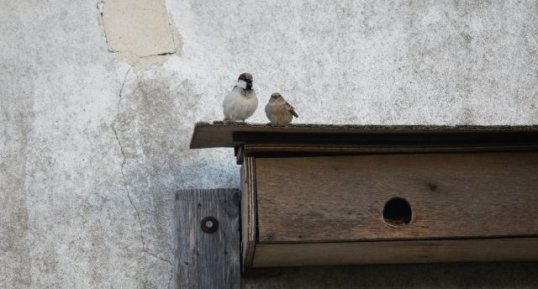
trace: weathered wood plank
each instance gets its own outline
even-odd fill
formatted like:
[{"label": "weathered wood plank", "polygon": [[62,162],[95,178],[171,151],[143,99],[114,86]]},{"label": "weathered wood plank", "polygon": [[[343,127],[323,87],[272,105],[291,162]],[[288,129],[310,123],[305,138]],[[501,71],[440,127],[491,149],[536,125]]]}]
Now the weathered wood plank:
[{"label": "weathered wood plank", "polygon": [[256,206],[255,173],[254,158],[246,158],[244,164],[241,168],[241,214],[242,236],[242,260],[243,268],[247,268],[250,267],[253,261],[256,238]]},{"label": "weathered wood plank", "polygon": [[387,263],[419,263],[442,262],[477,262],[510,261],[538,261],[538,238],[495,238],[493,239],[439,240],[386,241],[364,242],[323,243],[277,244],[257,244],[253,267],[262,267],[336,265]]},{"label": "weathered wood plank", "polygon": [[[300,242],[344,242],[366,240],[437,239],[499,237],[538,236],[538,152],[501,152],[493,153],[407,154],[366,155],[339,157],[271,158],[256,158],[257,203],[259,243]],[[383,211],[385,204],[394,197],[406,198],[411,207],[410,224],[398,227],[391,226],[384,220]]]},{"label": "weathered wood plank", "polygon": [[299,157],[353,155],[368,154],[409,153],[439,153],[462,152],[492,152],[515,151],[538,151],[538,142],[535,144],[504,144],[500,143],[478,144],[429,145],[418,142],[416,144],[398,145],[394,144],[390,145],[355,145],[333,144],[279,144],[249,143],[235,147],[235,153],[237,164],[243,164],[243,157],[254,157],[258,158],[277,157]]},{"label": "weathered wood plank", "polygon": [[246,144],[240,147],[241,152],[236,155],[239,158],[244,156],[255,157],[284,157],[293,156],[297,157],[304,156],[325,156],[340,155],[375,154],[400,153],[420,153],[465,152],[512,151],[523,151],[538,150],[538,143],[533,145],[515,145],[493,144],[480,146],[478,145],[439,145],[435,146],[421,145],[418,143],[415,145],[390,145],[386,146],[374,145],[331,145],[309,144],[300,145],[280,144]]},{"label": "weathered wood plank", "polygon": [[[212,289],[216,288],[231,289],[240,289],[240,252],[239,219],[239,204],[240,200],[239,189],[213,189],[211,190],[185,190],[176,192],[176,200],[177,242],[176,260],[177,270],[177,283],[179,289]],[[211,216],[215,219],[205,219]],[[205,226],[203,226],[203,220],[212,222],[204,222]]]},{"label": "weathered wood plank", "polygon": [[252,144],[256,143],[275,144],[329,144],[334,145],[338,144],[387,147],[401,145],[405,147],[448,146],[486,147],[493,146],[531,146],[536,148],[538,144],[538,126],[380,126],[296,124],[283,127],[276,127],[258,124],[224,124],[216,122],[212,124],[206,123],[196,123],[189,148],[233,147],[247,143]]}]

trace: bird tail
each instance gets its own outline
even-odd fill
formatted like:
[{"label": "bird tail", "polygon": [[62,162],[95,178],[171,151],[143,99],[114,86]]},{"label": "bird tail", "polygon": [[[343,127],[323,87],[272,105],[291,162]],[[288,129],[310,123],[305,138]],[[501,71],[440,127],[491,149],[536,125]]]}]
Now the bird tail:
[{"label": "bird tail", "polygon": [[298,115],[293,108],[292,108],[290,112],[291,112],[294,117],[298,118],[299,116]]}]

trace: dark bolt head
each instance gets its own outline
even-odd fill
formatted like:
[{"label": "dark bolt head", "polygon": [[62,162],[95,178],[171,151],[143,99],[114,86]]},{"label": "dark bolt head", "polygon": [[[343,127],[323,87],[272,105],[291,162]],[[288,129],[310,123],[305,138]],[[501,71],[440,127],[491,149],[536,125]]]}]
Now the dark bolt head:
[{"label": "dark bolt head", "polygon": [[206,216],[208,217],[203,218],[201,222],[201,229],[206,233],[210,234],[215,233],[218,229],[218,220],[215,218],[211,216]]}]

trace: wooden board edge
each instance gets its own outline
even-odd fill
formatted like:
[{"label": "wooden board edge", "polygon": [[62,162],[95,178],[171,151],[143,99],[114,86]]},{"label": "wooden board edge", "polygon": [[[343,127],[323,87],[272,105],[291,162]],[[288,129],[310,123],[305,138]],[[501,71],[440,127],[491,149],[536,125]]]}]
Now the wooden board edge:
[{"label": "wooden board edge", "polygon": [[299,266],[317,266],[340,265],[370,264],[419,263],[483,262],[503,262],[538,261],[538,236],[526,238],[459,239],[441,240],[392,241],[358,242],[326,243],[295,243],[257,244],[252,268],[261,268]]},{"label": "wooden board edge", "polygon": [[243,155],[252,157],[265,156],[271,156],[272,153],[278,156],[287,153],[301,153],[305,155],[312,154],[353,154],[373,154],[378,153],[382,154],[391,153],[444,153],[467,152],[482,152],[525,151],[538,151],[538,145],[490,146],[423,146],[419,145],[411,146],[412,145],[400,146],[396,145],[392,146],[364,145],[328,145],[308,144],[304,145],[282,144],[244,144],[242,148]]},{"label": "wooden board edge", "polygon": [[251,267],[253,263],[256,240],[256,207],[255,174],[254,158],[245,158],[244,162],[241,168],[241,215],[242,257],[243,272],[247,268]]},{"label": "wooden board edge", "polygon": [[[264,124],[241,123],[229,124],[225,124],[221,122],[215,122],[211,124],[207,122],[199,122],[195,124],[190,144],[191,149],[222,147],[233,147],[239,144],[248,143],[252,141],[241,140],[240,135],[251,137],[256,134],[284,135],[298,135],[301,141],[305,136],[320,135],[328,136],[349,135],[382,134],[394,134],[401,135],[418,133],[428,135],[461,133],[468,134],[500,133],[513,134],[538,134],[538,125],[524,126],[424,126],[402,125],[391,126],[375,125],[335,125],[313,124],[295,124],[287,126],[279,127],[268,126]],[[537,141],[532,141],[535,146]]]}]

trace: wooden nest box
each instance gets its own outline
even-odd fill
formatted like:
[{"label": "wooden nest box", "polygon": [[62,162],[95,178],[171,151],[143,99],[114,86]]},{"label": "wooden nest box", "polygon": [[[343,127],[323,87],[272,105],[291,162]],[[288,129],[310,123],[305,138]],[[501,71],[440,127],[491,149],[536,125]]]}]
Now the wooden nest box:
[{"label": "wooden nest box", "polygon": [[241,169],[242,268],[375,263],[454,262],[485,261],[538,261],[538,126],[507,127],[493,126],[348,126],[294,125],[285,127],[239,124],[232,125],[199,123],[195,128],[190,148],[233,147]]}]

